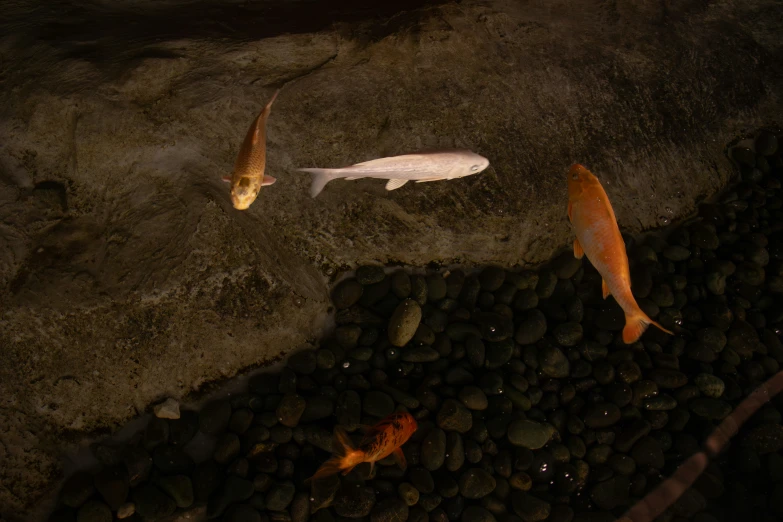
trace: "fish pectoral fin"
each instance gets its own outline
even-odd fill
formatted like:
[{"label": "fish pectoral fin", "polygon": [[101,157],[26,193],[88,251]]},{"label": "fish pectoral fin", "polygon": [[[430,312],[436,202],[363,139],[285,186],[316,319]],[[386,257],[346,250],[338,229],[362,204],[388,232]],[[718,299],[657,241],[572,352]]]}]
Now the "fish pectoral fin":
[{"label": "fish pectoral fin", "polygon": [[343,179],[348,180],[350,181],[353,180],[365,179],[364,178],[363,176],[360,176],[356,177],[347,177]]},{"label": "fish pectoral fin", "polygon": [[405,179],[390,179],[387,183],[385,187],[386,190],[389,191],[395,190],[401,187],[406,184],[409,180]]},{"label": "fish pectoral fin", "polygon": [[407,469],[407,463],[406,458],[401,448],[397,448],[391,453],[395,461],[403,471]]},{"label": "fish pectoral fin", "polygon": [[222,181],[229,183],[231,182],[231,177],[229,176],[224,176],[220,179],[222,179]]},{"label": "fish pectoral fin", "polygon": [[438,181],[444,178],[432,177],[434,178],[428,178],[417,180],[416,179],[416,183]]},{"label": "fish pectoral fin", "polygon": [[605,280],[603,278],[602,281],[602,291],[603,299],[606,299],[610,294],[611,293],[607,284]]},{"label": "fish pectoral fin", "polygon": [[276,182],[276,178],[268,175],[264,175],[261,186],[266,186],[274,184]]},{"label": "fish pectoral fin", "polygon": [[573,245],[573,249],[574,255],[577,259],[581,259],[584,255],[584,251],[578,239],[574,239]]}]

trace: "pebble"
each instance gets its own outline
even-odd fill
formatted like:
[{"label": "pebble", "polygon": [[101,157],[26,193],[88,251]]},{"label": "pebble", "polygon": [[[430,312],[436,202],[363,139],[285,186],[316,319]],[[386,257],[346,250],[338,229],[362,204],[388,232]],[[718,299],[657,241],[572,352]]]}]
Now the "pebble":
[{"label": "pebble", "polygon": [[460,391],[458,397],[461,402],[470,410],[482,411],[486,409],[488,405],[488,400],[486,394],[478,387],[473,385],[469,385],[463,387]]},{"label": "pebble", "polygon": [[153,519],[163,518],[173,514],[177,507],[174,501],[158,488],[150,484],[145,484],[134,490],[133,494],[133,498],[136,508],[136,514],[142,517]]},{"label": "pebble", "polygon": [[568,377],[570,373],[570,363],[568,359],[561,349],[553,345],[547,345],[538,351],[538,362],[540,369],[546,376],[559,379]]},{"label": "pebble", "polygon": [[354,518],[360,518],[369,515],[376,501],[375,491],[372,487],[364,486],[357,484],[345,484],[336,495],[333,503],[333,507],[336,514],[341,517]]},{"label": "pebble", "polygon": [[116,515],[118,519],[123,519],[128,518],[134,515],[136,511],[135,503],[131,502],[127,502],[118,508]]},{"label": "pebble", "polygon": [[589,406],[584,416],[585,425],[593,429],[609,427],[617,423],[621,417],[621,411],[615,404],[607,402],[602,402]]},{"label": "pebble", "polygon": [[95,475],[95,487],[103,499],[111,510],[116,510],[126,501],[129,490],[129,479],[127,467],[119,465],[117,466],[110,466],[105,468]]},{"label": "pebble", "polygon": [[284,395],[277,407],[275,413],[280,424],[286,427],[292,428],[298,425],[299,421],[305,410],[306,406],[306,400],[301,396],[294,393],[289,393]]},{"label": "pebble", "polygon": [[334,290],[332,292],[332,302],[337,310],[347,309],[357,303],[363,294],[364,288],[358,280],[354,279],[346,279],[335,286]]},{"label": "pebble", "polygon": [[163,476],[157,480],[157,484],[168,496],[172,498],[178,507],[182,508],[186,508],[192,505],[194,501],[194,494],[191,479],[186,475]]},{"label": "pebble", "polygon": [[409,505],[401,499],[397,497],[389,497],[378,502],[373,508],[370,515],[371,522],[397,522],[406,521],[409,516]]},{"label": "pebble", "polygon": [[414,336],[422,318],[422,311],[419,303],[411,299],[406,299],[397,306],[388,323],[388,334],[390,343],[395,346],[401,347],[406,345]]},{"label": "pebble", "polygon": [[180,409],[179,402],[172,398],[168,398],[164,402],[154,406],[153,410],[156,417],[166,419],[180,419]]},{"label": "pebble", "polygon": [[533,309],[524,314],[523,319],[520,323],[515,335],[516,342],[522,345],[529,345],[535,343],[543,338],[547,330],[547,323],[546,318],[542,312],[537,309]]},{"label": "pebble", "polygon": [[725,390],[725,383],[720,378],[710,374],[700,373],[695,377],[694,382],[699,389],[705,396],[713,398],[720,398],[723,394]]},{"label": "pebble", "polygon": [[550,515],[552,507],[549,503],[529,493],[522,492],[512,496],[512,507],[515,513],[526,522],[536,522],[546,520]]},{"label": "pebble", "polygon": [[545,424],[531,420],[515,420],[509,424],[507,434],[509,441],[514,445],[534,450],[542,448],[548,443],[556,432],[555,428],[549,424]]},{"label": "pebble", "polygon": [[460,494],[467,499],[473,500],[482,498],[490,494],[496,488],[496,480],[492,475],[482,468],[471,468],[464,471],[460,476],[458,481]]},{"label": "pebble", "polygon": [[454,399],[446,399],[441,406],[437,414],[436,421],[438,426],[445,431],[456,431],[460,433],[465,433],[470,430],[473,424],[473,418],[469,410],[460,402]]},{"label": "pebble", "polygon": [[199,411],[199,430],[208,435],[215,435],[223,431],[227,428],[232,412],[230,403],[226,400],[219,400],[206,405]]},{"label": "pebble", "polygon": [[709,397],[698,397],[689,401],[688,404],[689,409],[698,416],[713,420],[721,420],[727,416],[732,411],[732,407],[729,404],[722,400]]}]

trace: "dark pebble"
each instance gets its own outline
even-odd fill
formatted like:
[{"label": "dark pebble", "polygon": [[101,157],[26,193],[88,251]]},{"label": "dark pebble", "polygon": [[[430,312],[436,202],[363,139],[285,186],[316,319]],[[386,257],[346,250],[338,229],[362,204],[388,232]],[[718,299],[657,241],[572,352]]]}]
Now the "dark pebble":
[{"label": "dark pebble", "polygon": [[287,393],[281,400],[276,409],[276,413],[278,420],[283,426],[291,428],[297,426],[306,408],[306,402],[304,398],[297,394],[291,393]]},{"label": "dark pebble", "polygon": [[199,411],[199,430],[208,435],[216,435],[223,431],[227,428],[232,412],[230,403],[226,400],[219,400],[206,405]]},{"label": "dark pebble", "polygon": [[95,476],[95,486],[99,493],[111,510],[115,511],[126,501],[129,490],[129,479],[128,472],[125,466],[111,466],[105,468]]},{"label": "dark pebble", "polygon": [[376,498],[375,492],[372,487],[364,486],[357,484],[349,484],[345,483],[334,499],[333,506],[335,513],[341,517],[352,518],[359,518],[368,516],[375,504]]},{"label": "dark pebble", "polygon": [[77,513],[76,522],[111,522],[113,518],[112,515],[112,510],[105,503],[95,500],[90,500],[80,507]]},{"label": "dark pebble", "polygon": [[441,406],[438,412],[436,420],[439,427],[446,431],[456,431],[460,433],[465,433],[470,430],[472,426],[473,418],[469,410],[461,403],[454,399],[446,399]]},{"label": "dark pebble", "polygon": [[459,485],[460,493],[464,497],[468,499],[480,499],[490,494],[496,488],[496,482],[494,477],[489,473],[483,469],[479,468],[470,468],[461,474],[458,481]]},{"label": "dark pebble", "polygon": [[547,328],[547,323],[546,318],[542,312],[536,308],[523,315],[523,318],[518,327],[515,337],[516,342],[522,345],[527,345],[532,344],[540,340],[545,335]]},{"label": "dark pebble", "polygon": [[160,477],[157,481],[157,485],[170,497],[171,497],[179,508],[186,508],[191,506],[194,501],[194,492],[191,480],[187,475],[175,475]]},{"label": "dark pebble", "polygon": [[157,519],[169,516],[174,513],[177,507],[174,501],[158,488],[150,484],[145,484],[134,490],[133,495],[133,500],[136,506],[136,512],[139,516],[152,519]]}]

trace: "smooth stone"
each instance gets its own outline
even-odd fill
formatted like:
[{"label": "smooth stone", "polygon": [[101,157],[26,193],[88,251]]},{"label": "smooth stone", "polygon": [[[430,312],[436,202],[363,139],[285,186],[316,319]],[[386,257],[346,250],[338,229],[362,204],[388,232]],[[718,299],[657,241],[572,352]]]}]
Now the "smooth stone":
[{"label": "smooth stone", "polygon": [[175,502],[158,488],[150,484],[145,484],[134,490],[133,494],[133,498],[136,508],[136,512],[139,516],[152,519],[156,519],[168,516],[174,513],[177,507]]},{"label": "smooth stone", "polygon": [[551,345],[547,345],[538,352],[538,360],[541,371],[549,377],[560,379],[568,377],[570,372],[570,362],[562,350],[555,346]]},{"label": "smooth stone", "polygon": [[357,303],[362,296],[364,288],[356,279],[347,279],[337,284],[331,294],[332,302],[338,310],[350,308],[352,306]]},{"label": "smooth stone", "polygon": [[720,398],[723,394],[725,390],[725,382],[718,377],[711,374],[701,373],[695,377],[694,382],[699,389],[705,396],[713,398]]},{"label": "smooth stone", "polygon": [[370,516],[371,522],[402,522],[407,520],[409,516],[409,508],[408,504],[398,497],[391,497],[380,500],[372,509]]},{"label": "smooth stone", "polygon": [[420,493],[413,485],[407,482],[402,482],[404,483],[400,483],[397,489],[399,497],[409,506],[412,506],[418,503]]},{"label": "smooth stone", "polygon": [[275,412],[277,416],[279,423],[287,427],[292,428],[298,425],[299,421],[305,410],[306,406],[306,401],[301,395],[291,393],[284,395],[277,407]]},{"label": "smooth stone", "polygon": [[426,470],[433,471],[439,469],[444,465],[446,458],[446,451],[447,437],[445,431],[439,428],[434,428],[426,435],[421,444],[420,457],[420,463]]},{"label": "smooth stone", "polygon": [[522,320],[519,324],[515,337],[516,342],[522,345],[529,345],[537,342],[545,335],[547,328],[547,323],[546,318],[542,312],[536,308],[525,313]]},{"label": "smooth stone", "polygon": [[488,401],[487,397],[479,387],[471,385],[467,385],[461,389],[458,395],[459,400],[470,410],[474,410],[481,411],[486,409],[488,405]]},{"label": "smooth stone", "polygon": [[416,332],[421,321],[422,315],[422,310],[420,304],[411,299],[405,299],[396,308],[388,322],[388,334],[389,340],[392,345],[400,347],[404,346],[412,339]]},{"label": "smooth stone", "polygon": [[95,487],[111,510],[116,510],[126,501],[129,490],[129,478],[127,468],[124,466],[118,465],[105,468],[95,475]]},{"label": "smooth stone", "polygon": [[194,493],[191,480],[187,475],[161,476],[157,481],[157,485],[170,497],[171,497],[179,508],[186,508],[192,505],[194,501]]},{"label": "smooth stone", "polygon": [[621,413],[619,408],[615,404],[607,402],[602,402],[588,406],[584,418],[585,425],[591,428],[595,429],[608,427],[613,425],[619,421],[621,417]]},{"label": "smooth stone", "polygon": [[636,463],[638,467],[650,467],[658,470],[662,469],[665,463],[664,454],[659,442],[654,438],[650,436],[644,436],[634,446],[631,451],[630,455]]},{"label": "smooth stone", "polygon": [[721,420],[730,414],[733,408],[726,402],[722,400],[709,397],[698,397],[690,400],[687,405],[689,409],[698,416],[713,420]]},{"label": "smooth stone", "polygon": [[512,495],[512,507],[515,513],[526,522],[537,522],[545,520],[549,517],[552,509],[550,503],[540,499],[532,494],[524,492],[518,494]]},{"label": "smooth stone", "polygon": [[359,484],[345,484],[340,490],[336,496],[332,506],[336,514],[341,517],[352,518],[360,518],[368,516],[376,502],[376,495],[374,489],[368,486],[362,486]]},{"label": "smooth stone", "polygon": [[458,481],[459,485],[460,494],[467,499],[473,500],[482,498],[490,494],[496,488],[496,480],[492,475],[482,468],[470,468],[461,474]]},{"label": "smooth stone", "polygon": [[266,493],[265,501],[268,509],[274,511],[281,511],[286,509],[293,500],[296,490],[295,485],[291,482],[284,482],[274,486]]},{"label": "smooth stone", "polygon": [[618,475],[594,485],[591,491],[590,497],[599,508],[607,510],[611,510],[626,503],[628,499],[630,491],[630,479],[626,476]]},{"label": "smooth stone", "polygon": [[437,425],[445,431],[456,431],[460,433],[465,433],[470,430],[473,424],[473,418],[469,410],[460,402],[454,399],[446,399],[439,410],[436,419]]},{"label": "smooth stone", "polygon": [[531,420],[515,420],[510,423],[507,429],[507,435],[509,440],[513,445],[527,448],[533,450],[543,448],[551,439],[557,430],[551,424],[545,424]]},{"label": "smooth stone", "polygon": [[199,430],[208,435],[216,435],[223,431],[227,428],[231,416],[232,410],[229,401],[225,400],[220,400],[209,403],[202,408],[199,413]]},{"label": "smooth stone", "polygon": [[172,398],[168,398],[162,403],[158,404],[153,407],[154,415],[159,418],[168,419],[179,419],[180,415],[180,411],[179,402]]},{"label": "smooth stone", "polygon": [[365,394],[364,400],[362,402],[362,410],[365,414],[377,417],[385,417],[389,415],[394,411],[395,403],[391,396],[389,394],[375,390],[371,390]]}]

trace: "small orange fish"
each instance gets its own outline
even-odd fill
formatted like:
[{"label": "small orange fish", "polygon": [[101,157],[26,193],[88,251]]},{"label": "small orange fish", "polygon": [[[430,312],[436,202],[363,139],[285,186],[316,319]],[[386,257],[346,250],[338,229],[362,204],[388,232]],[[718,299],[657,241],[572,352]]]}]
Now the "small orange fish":
[{"label": "small orange fish", "polygon": [[602,290],[604,299],[611,294],[626,314],[626,324],[623,330],[623,340],[627,345],[637,341],[651,323],[668,334],[672,333],[650,318],[640,309],[632,293],[629,266],[624,242],[619,229],[613,209],[605,192],[598,179],[582,165],[573,164],[568,172],[568,186],[569,200],[567,213],[577,237],[573,244],[575,258],[582,258],[584,253],[602,277]]},{"label": "small orange fish", "polygon": [[273,184],[277,179],[264,174],[266,159],[266,137],[265,124],[271,111],[271,107],[279,92],[278,89],[249,128],[238,155],[231,178],[225,175],[222,180],[231,183],[231,197],[234,208],[241,210],[247,209],[256,199],[261,187]]},{"label": "small orange fish", "polygon": [[406,460],[401,448],[418,428],[417,422],[413,416],[406,412],[390,414],[373,427],[368,428],[358,447],[354,448],[352,443],[344,429],[338,426],[335,430],[334,454],[332,458],[325,462],[307,482],[335,474],[342,470],[343,475],[347,475],[355,466],[365,462],[369,462],[372,470],[376,462],[392,454],[397,463],[403,470],[407,468]]}]

